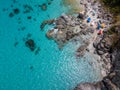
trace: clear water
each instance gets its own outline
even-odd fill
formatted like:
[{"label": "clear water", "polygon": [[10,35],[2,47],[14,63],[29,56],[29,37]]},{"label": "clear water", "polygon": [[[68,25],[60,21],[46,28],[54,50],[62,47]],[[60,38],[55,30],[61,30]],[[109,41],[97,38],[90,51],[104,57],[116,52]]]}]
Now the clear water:
[{"label": "clear water", "polygon": [[[95,63],[95,62],[94,58],[86,53],[86,57],[80,59],[76,59],[75,55],[75,51],[79,45],[75,43],[71,42],[66,45],[63,49],[64,50],[59,50],[56,43],[52,40],[48,40],[45,36],[46,31],[50,29],[51,28],[50,26],[46,26],[43,32],[40,29],[40,24],[45,20],[46,20],[58,17],[63,13],[67,13],[68,12],[68,8],[64,7],[63,3],[62,5],[62,0],[53,0],[51,5],[46,5],[48,6],[46,11],[43,11],[39,8],[35,7],[35,5],[46,3],[47,3],[48,0],[11,0],[4,1],[6,0],[0,0],[0,90],[72,90],[78,83],[83,82],[91,82],[99,80],[100,76],[99,75],[99,71],[97,71],[97,65],[95,68],[89,64],[91,62]],[[36,44],[40,49],[39,53],[36,56],[35,53],[30,51],[30,49],[25,46],[25,43],[24,38],[26,38],[28,34],[32,34],[30,38],[34,40]],[[24,10],[23,7],[24,4],[30,5],[34,9],[30,13],[24,14],[23,13]],[[18,8],[20,9],[20,13],[11,18],[9,17],[9,13],[12,12],[14,8]],[[27,20],[27,16],[32,16],[31,20]],[[22,27],[25,27],[25,30],[21,30]],[[13,4],[13,1],[17,1],[17,2]],[[16,41],[18,44],[15,46]],[[21,22],[20,24],[17,22]],[[36,21],[34,20],[33,19],[36,19]]]}]

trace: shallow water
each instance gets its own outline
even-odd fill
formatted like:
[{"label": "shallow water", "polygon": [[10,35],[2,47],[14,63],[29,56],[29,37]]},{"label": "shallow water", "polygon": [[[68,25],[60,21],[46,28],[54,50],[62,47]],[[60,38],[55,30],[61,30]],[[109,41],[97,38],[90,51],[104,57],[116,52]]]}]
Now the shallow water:
[{"label": "shallow water", "polygon": [[[62,0],[53,0],[51,4],[49,5],[46,3],[51,0],[10,0],[4,1],[6,0],[0,0],[0,90],[70,90],[74,88],[78,83],[83,82],[91,82],[96,81],[100,79],[100,74],[97,68],[99,66],[94,67],[90,65],[91,62],[96,63],[94,59],[95,58],[90,55],[89,56],[86,52],[86,57],[80,59],[76,59],[75,55],[75,51],[79,45],[80,43],[71,42],[66,45],[63,49],[64,50],[59,50],[56,43],[52,40],[48,40],[45,35],[46,31],[53,27],[49,26],[46,26],[43,32],[40,29],[40,24],[45,20],[51,19],[59,17],[62,13],[67,13],[69,9],[63,6]],[[35,42],[36,46],[40,48],[40,50],[37,55],[35,52],[31,52],[30,49],[25,46],[25,41],[28,39],[33,39]],[[24,10],[23,5],[28,5],[32,7],[31,11],[28,13],[23,13]],[[15,8],[19,8],[19,13],[14,15],[13,17],[9,17],[9,15]],[[36,5],[42,5],[43,3],[47,4],[47,10],[43,11]],[[31,19],[27,19],[28,15],[30,17],[31,15]]]}]

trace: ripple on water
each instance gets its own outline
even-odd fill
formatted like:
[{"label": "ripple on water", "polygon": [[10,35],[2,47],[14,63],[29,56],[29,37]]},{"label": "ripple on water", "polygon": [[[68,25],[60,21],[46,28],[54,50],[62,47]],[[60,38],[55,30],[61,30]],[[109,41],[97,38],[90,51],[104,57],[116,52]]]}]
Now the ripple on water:
[{"label": "ripple on water", "polygon": [[[0,11],[0,23],[0,28],[1,26],[0,33],[1,31],[0,36],[1,41],[0,48],[0,81],[0,86],[1,90],[7,90],[10,88],[13,90],[19,89],[20,90],[68,90],[73,88],[80,82],[91,82],[95,81],[99,79],[99,75],[95,69],[90,65],[89,66],[89,61],[94,62],[95,60],[89,55],[83,58],[77,59],[76,59],[75,55],[75,51],[76,51],[80,44],[80,43],[71,42],[66,45],[63,49],[64,50],[59,50],[56,43],[52,40],[48,40],[45,36],[46,31],[53,27],[49,26],[46,26],[43,32],[40,29],[40,24],[45,20],[51,19],[59,17],[62,13],[66,13],[70,10],[64,6],[62,0],[30,0],[19,0],[21,1],[13,0],[9,0],[6,2],[5,0],[1,0],[0,2],[0,6],[1,8],[5,8],[4,11]],[[33,39],[38,47],[40,47],[40,49],[39,53],[35,56],[35,52],[31,52],[25,45],[25,42],[26,38],[29,39]],[[47,6],[46,10],[42,11],[40,7],[38,6],[43,4],[44,2]],[[46,1],[51,1],[51,3],[47,4],[49,3]]]}]

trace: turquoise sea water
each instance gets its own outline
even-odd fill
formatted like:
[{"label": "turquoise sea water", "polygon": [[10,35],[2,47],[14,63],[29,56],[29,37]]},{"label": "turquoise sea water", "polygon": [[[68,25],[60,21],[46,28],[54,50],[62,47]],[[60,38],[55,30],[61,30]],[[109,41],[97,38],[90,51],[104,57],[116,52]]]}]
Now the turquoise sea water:
[{"label": "turquoise sea water", "polygon": [[[91,56],[86,54],[86,57],[80,59],[76,59],[75,55],[75,51],[79,45],[79,42],[78,44],[73,42],[68,43],[63,49],[64,50],[59,50],[56,43],[52,40],[48,40],[45,35],[46,31],[50,29],[52,27],[50,26],[46,26],[43,32],[40,29],[40,24],[45,20],[46,20],[59,17],[62,13],[67,13],[69,9],[62,4],[62,0],[52,0],[52,2],[49,6],[47,2],[51,0],[10,0],[4,1],[6,0],[0,0],[0,90],[72,90],[78,83],[83,82],[91,82],[99,80],[100,76],[99,75],[99,71],[92,66],[91,67],[90,62],[94,62],[94,58]],[[41,48],[40,49],[39,53],[35,56],[35,52],[31,52],[29,48],[25,46],[25,43],[26,37],[33,39],[37,47]],[[24,10],[23,5],[27,5],[32,7],[31,11],[28,13],[23,13]],[[10,18],[9,15],[15,8],[19,8],[19,13]],[[40,7],[38,7],[38,5],[42,5],[43,3],[47,4],[47,9],[46,11],[42,11]],[[31,19],[27,19],[28,16],[31,16]]]}]

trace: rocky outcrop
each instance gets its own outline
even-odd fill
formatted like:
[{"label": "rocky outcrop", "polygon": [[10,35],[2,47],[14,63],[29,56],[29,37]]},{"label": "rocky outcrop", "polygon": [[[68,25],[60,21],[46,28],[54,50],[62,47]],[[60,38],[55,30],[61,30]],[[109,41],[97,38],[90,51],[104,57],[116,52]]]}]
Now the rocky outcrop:
[{"label": "rocky outcrop", "polygon": [[[66,43],[72,39],[77,36],[79,37],[80,35],[82,38],[82,35],[89,40],[89,39],[93,37],[89,37],[89,38],[87,37],[91,35],[89,34],[93,34],[95,29],[94,28],[87,25],[87,23],[83,22],[83,20],[74,16],[64,14],[63,13],[60,17],[55,20],[44,21],[41,26],[42,29],[46,24],[53,24],[54,22],[55,26],[52,30],[49,30],[46,34],[47,37],[52,39],[55,40],[58,45],[58,47],[62,48]],[[82,51],[80,52],[79,50],[79,54],[77,49],[77,56],[82,56],[83,52]],[[84,44],[85,48],[86,46],[85,50],[82,50],[85,51],[88,45],[85,46]],[[85,41],[84,39],[83,41]]]},{"label": "rocky outcrop", "polygon": [[44,27],[48,24],[53,24],[54,23],[54,19],[52,20],[47,20],[43,21],[41,25],[40,26],[40,27],[42,31]]},{"label": "rocky outcrop", "polygon": [[[91,50],[87,47],[90,46],[93,41],[93,44],[94,48],[92,48],[94,53],[93,52],[93,56],[95,54],[99,56],[101,58],[97,60],[100,66],[102,76],[105,77],[103,80],[96,83],[82,83],[78,85],[75,89],[76,90],[119,90],[120,81],[120,75],[119,71],[120,67],[119,63],[119,55],[117,53],[120,51],[115,50],[113,55],[112,49],[112,45],[111,41],[115,39],[110,36],[112,35],[106,35],[107,31],[106,31],[111,24],[112,18],[111,19],[111,14],[106,13],[99,2],[92,0],[84,0],[80,2],[85,8],[85,13],[83,14],[80,13],[77,17],[70,15],[63,14],[58,18],[54,20],[44,21],[41,26],[41,29],[43,29],[46,24],[53,24],[56,26],[51,30],[49,30],[46,34],[46,35],[49,39],[53,39],[58,45],[61,49],[64,45],[75,37],[79,37],[82,43],[76,51],[76,56],[79,57],[83,56],[86,51],[88,52]],[[95,32],[97,28],[85,22],[84,21],[83,19],[88,17],[90,16],[94,21],[94,25],[96,25],[96,22],[102,24],[100,23],[105,23],[104,34],[95,37],[94,32]],[[118,27],[115,32],[119,32]],[[101,29],[103,29],[102,27]],[[116,57],[118,58],[115,58]]]},{"label": "rocky outcrop", "polygon": [[54,34],[54,30],[49,30],[46,35],[50,40],[52,38]]},{"label": "rocky outcrop", "polygon": [[[110,77],[111,81],[117,86],[120,88],[120,39],[118,36],[117,40],[118,39],[114,45],[113,50],[112,48],[112,53],[111,57],[113,66],[111,69],[112,72],[115,73],[113,77]],[[118,25],[117,30],[115,28],[115,31],[120,30],[120,28]],[[118,32],[115,33],[118,34]],[[119,34],[120,34],[120,33],[119,32]]]},{"label": "rocky outcrop", "polygon": [[[101,56],[103,59],[105,64],[104,65],[105,68],[109,68],[108,67],[111,69],[107,69],[110,70],[106,77],[104,77],[102,81],[95,83],[82,83],[76,86],[74,90],[120,90],[120,39],[118,37],[115,39],[111,39],[115,36],[111,35],[111,36],[109,35],[107,35],[101,39],[99,37],[99,41],[98,38],[94,43],[93,45],[98,51],[102,49],[102,51],[105,53]],[[118,34],[120,34],[118,30],[120,30],[120,27],[118,26],[116,27],[114,28],[116,29],[113,29],[115,35]],[[107,64],[111,63],[112,65],[113,66],[109,67],[109,65]],[[116,44],[114,46],[114,48],[112,44]],[[113,43],[114,40],[116,43]],[[116,41],[117,38],[117,42]]]},{"label": "rocky outcrop", "polygon": [[101,36],[99,36],[97,37],[93,44],[93,45],[95,49],[94,53],[99,55],[101,58],[100,60],[96,60],[100,63],[100,66],[102,67],[101,71],[102,69],[102,73],[104,77],[108,75],[110,72],[111,66],[112,68],[111,60],[110,55],[111,57],[111,46],[112,48],[111,39],[113,39],[108,36],[110,35],[105,35],[105,34]]},{"label": "rocky outcrop", "polygon": [[113,61],[113,68],[112,68],[114,73],[116,74],[114,76],[110,78],[113,83],[120,88],[120,48],[119,50],[115,50],[113,54],[113,58],[114,56]]},{"label": "rocky outcrop", "polygon": [[93,83],[85,83],[81,84],[74,88],[76,89],[73,90],[101,90],[99,86]]},{"label": "rocky outcrop", "polygon": [[74,90],[120,90],[116,85],[111,82],[111,80],[107,79],[105,79],[101,81],[96,83],[85,83],[77,85]]}]

